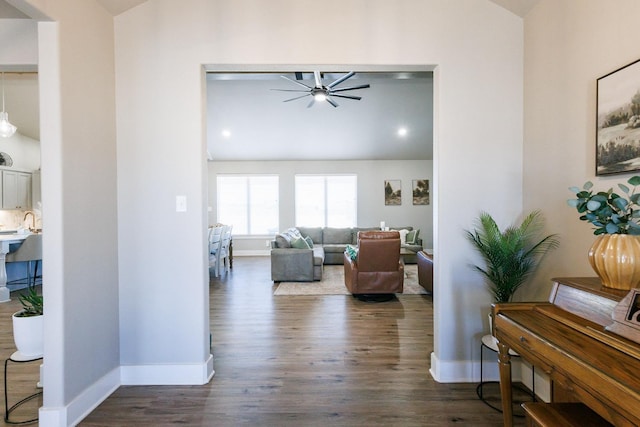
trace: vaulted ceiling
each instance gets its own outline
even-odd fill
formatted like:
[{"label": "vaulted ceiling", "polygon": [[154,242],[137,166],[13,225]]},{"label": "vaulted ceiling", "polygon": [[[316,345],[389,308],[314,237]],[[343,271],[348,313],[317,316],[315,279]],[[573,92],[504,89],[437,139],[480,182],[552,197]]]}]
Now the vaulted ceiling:
[{"label": "vaulted ceiling", "polygon": [[[293,92],[279,92],[271,89],[296,89],[295,84],[279,77],[284,74],[296,79],[292,71],[272,72],[207,74],[208,104],[207,109],[208,125],[207,148],[213,160],[335,159],[432,159],[433,112],[432,108],[433,82],[431,73],[401,73],[401,69],[382,72],[357,71],[357,75],[340,86],[369,83],[372,88],[353,91],[348,94],[361,96],[362,100],[337,99],[340,107],[334,108],[326,103],[307,108],[308,98],[287,102],[282,101],[297,95]],[[522,17],[532,9],[539,0],[489,0]],[[115,16],[148,0],[97,0],[108,12]],[[11,5],[12,0],[0,0],[0,18],[23,19],[29,18]],[[328,83],[349,70],[344,69],[320,70]],[[310,86],[314,85],[312,69],[305,69],[302,82]],[[405,136],[397,133],[402,127],[406,130]],[[37,127],[37,113],[34,122]]]}]

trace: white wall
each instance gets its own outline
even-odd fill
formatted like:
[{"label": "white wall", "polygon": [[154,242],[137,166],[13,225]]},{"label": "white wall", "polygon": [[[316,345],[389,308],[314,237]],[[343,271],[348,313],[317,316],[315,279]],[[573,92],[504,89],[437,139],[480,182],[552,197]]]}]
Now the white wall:
[{"label": "white wall", "polygon": [[[263,162],[246,161],[240,162],[208,162],[209,206],[213,207],[209,215],[209,224],[216,224],[216,174],[221,173],[254,174],[278,174],[280,187],[279,229],[283,230],[300,224],[295,224],[295,201],[292,193],[296,174],[329,174],[352,173],[358,176],[358,186],[357,225],[361,227],[377,227],[384,220],[388,226],[411,226],[421,231],[419,236],[423,241],[423,248],[433,248],[433,204],[416,206],[412,205],[412,179],[428,179],[431,185],[433,181],[433,161],[407,160],[403,161],[279,161]],[[384,183],[385,179],[398,179],[402,181],[402,206],[384,206]],[[258,251],[268,254],[265,244],[265,238],[247,239],[234,237],[234,255],[246,253],[254,254]]]},{"label": "white wall", "polygon": [[0,29],[0,40],[2,40],[2,49],[0,49],[0,69],[7,70],[17,68],[22,70],[24,65],[29,65],[32,69],[37,63],[38,54],[37,33],[36,29],[37,21],[26,19],[3,19]]},{"label": "white wall", "polygon": [[119,385],[118,303],[115,141],[115,93],[113,24],[111,16],[94,1],[78,0],[51,2],[44,0],[15,0],[11,3],[30,16],[47,21],[38,23],[38,56],[41,120],[43,213],[46,231],[43,242],[44,272],[47,282],[43,288],[45,307],[44,401],[40,413],[40,426],[57,426],[74,424]]},{"label": "white wall", "polygon": [[631,174],[595,178],[596,79],[640,58],[636,37],[637,18],[640,14],[640,3],[636,0],[620,0],[613,3],[605,0],[584,1],[580,0],[541,0],[525,19],[525,106],[524,205],[527,210],[542,209],[548,223],[548,231],[561,234],[561,247],[547,259],[538,275],[539,287],[523,294],[523,298],[545,299],[550,291],[550,277],[569,276],[596,276],[588,264],[587,253],[594,239],[591,226],[579,220],[577,212],[565,203],[572,195],[567,188],[571,186],[580,186],[590,179],[598,189],[605,190],[627,180]]},{"label": "white wall", "polygon": [[[475,257],[461,230],[470,226],[480,210],[490,210],[501,223],[519,214],[522,206],[522,100],[523,20],[489,1],[373,0],[369,2],[328,0],[322,10],[340,10],[332,19],[332,31],[308,25],[308,13],[318,5],[310,0],[294,2],[280,0],[204,1],[174,2],[166,0],[153,0],[116,17],[116,58],[118,137],[119,245],[122,328],[122,364],[131,365],[186,363],[203,364],[207,358],[206,185],[203,63],[214,70],[231,69],[242,72],[243,67],[295,64],[416,64],[435,67],[435,120],[434,209],[436,266],[435,349],[432,371],[439,381],[476,380],[479,339],[486,327],[486,316],[491,300],[480,278],[467,266]],[[175,196],[187,195],[188,212],[175,213]],[[157,339],[168,333],[175,334],[174,340]],[[203,305],[192,305],[202,297]]]}]

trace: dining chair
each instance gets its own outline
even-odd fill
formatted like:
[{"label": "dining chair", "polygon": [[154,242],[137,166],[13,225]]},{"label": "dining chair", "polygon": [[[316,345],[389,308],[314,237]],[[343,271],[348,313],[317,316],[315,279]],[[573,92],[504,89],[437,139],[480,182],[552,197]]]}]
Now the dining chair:
[{"label": "dining chair", "polygon": [[209,228],[209,268],[212,269],[213,268],[214,273],[214,277],[218,277],[219,273],[218,269],[220,257],[222,240],[222,236],[223,226],[217,226]]},{"label": "dining chair", "polygon": [[220,276],[223,271],[228,272],[230,271],[229,250],[231,239],[232,226],[228,225],[223,226],[221,241],[220,250],[219,256],[217,261],[218,265],[218,272]]}]

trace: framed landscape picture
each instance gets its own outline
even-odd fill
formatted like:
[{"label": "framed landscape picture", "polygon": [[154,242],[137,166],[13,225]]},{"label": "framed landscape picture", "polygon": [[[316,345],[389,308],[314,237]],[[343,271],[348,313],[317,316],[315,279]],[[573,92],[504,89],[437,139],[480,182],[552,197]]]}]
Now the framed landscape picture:
[{"label": "framed landscape picture", "polygon": [[401,180],[385,180],[384,187],[384,195],[385,205],[401,205],[401,199],[402,201],[401,192]]},{"label": "framed landscape picture", "polygon": [[412,180],[412,189],[413,205],[429,205],[430,201],[429,186],[429,180],[427,179]]},{"label": "framed landscape picture", "polygon": [[596,175],[602,175],[633,172],[640,170],[640,59],[597,79],[596,153]]}]

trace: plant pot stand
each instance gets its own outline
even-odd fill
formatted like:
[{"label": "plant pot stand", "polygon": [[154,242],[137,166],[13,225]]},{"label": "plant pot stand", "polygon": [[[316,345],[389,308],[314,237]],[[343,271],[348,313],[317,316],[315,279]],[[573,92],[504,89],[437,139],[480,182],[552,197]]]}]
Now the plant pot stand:
[{"label": "plant pot stand", "polygon": [[43,394],[43,391],[41,390],[22,399],[10,407],[8,401],[8,379],[7,377],[8,365],[10,361],[16,363],[26,363],[43,360],[43,356],[25,356],[17,350],[10,357],[5,360],[4,368],[5,414],[4,419],[7,424],[28,424],[38,422],[38,415],[34,418],[20,421],[10,420],[10,413],[23,404]]},{"label": "plant pot stand", "polygon": [[[483,374],[483,364],[484,362],[483,357],[485,348],[495,353],[498,353],[497,341],[495,339],[491,334],[488,334],[483,336],[481,340],[480,357],[480,382],[476,388],[476,393],[481,401],[493,409],[502,413],[502,408],[495,405],[485,398],[483,390],[484,386],[488,384],[499,384],[499,381],[484,381]],[[511,384],[513,388],[519,388],[524,393],[530,395],[533,402],[536,402],[535,385],[535,369],[532,365],[532,390],[530,391],[518,383]],[[519,354],[510,349],[509,354],[513,357],[519,357]],[[524,417],[524,414],[517,414],[514,416]],[[515,403],[522,403],[524,402],[513,402]]]}]

